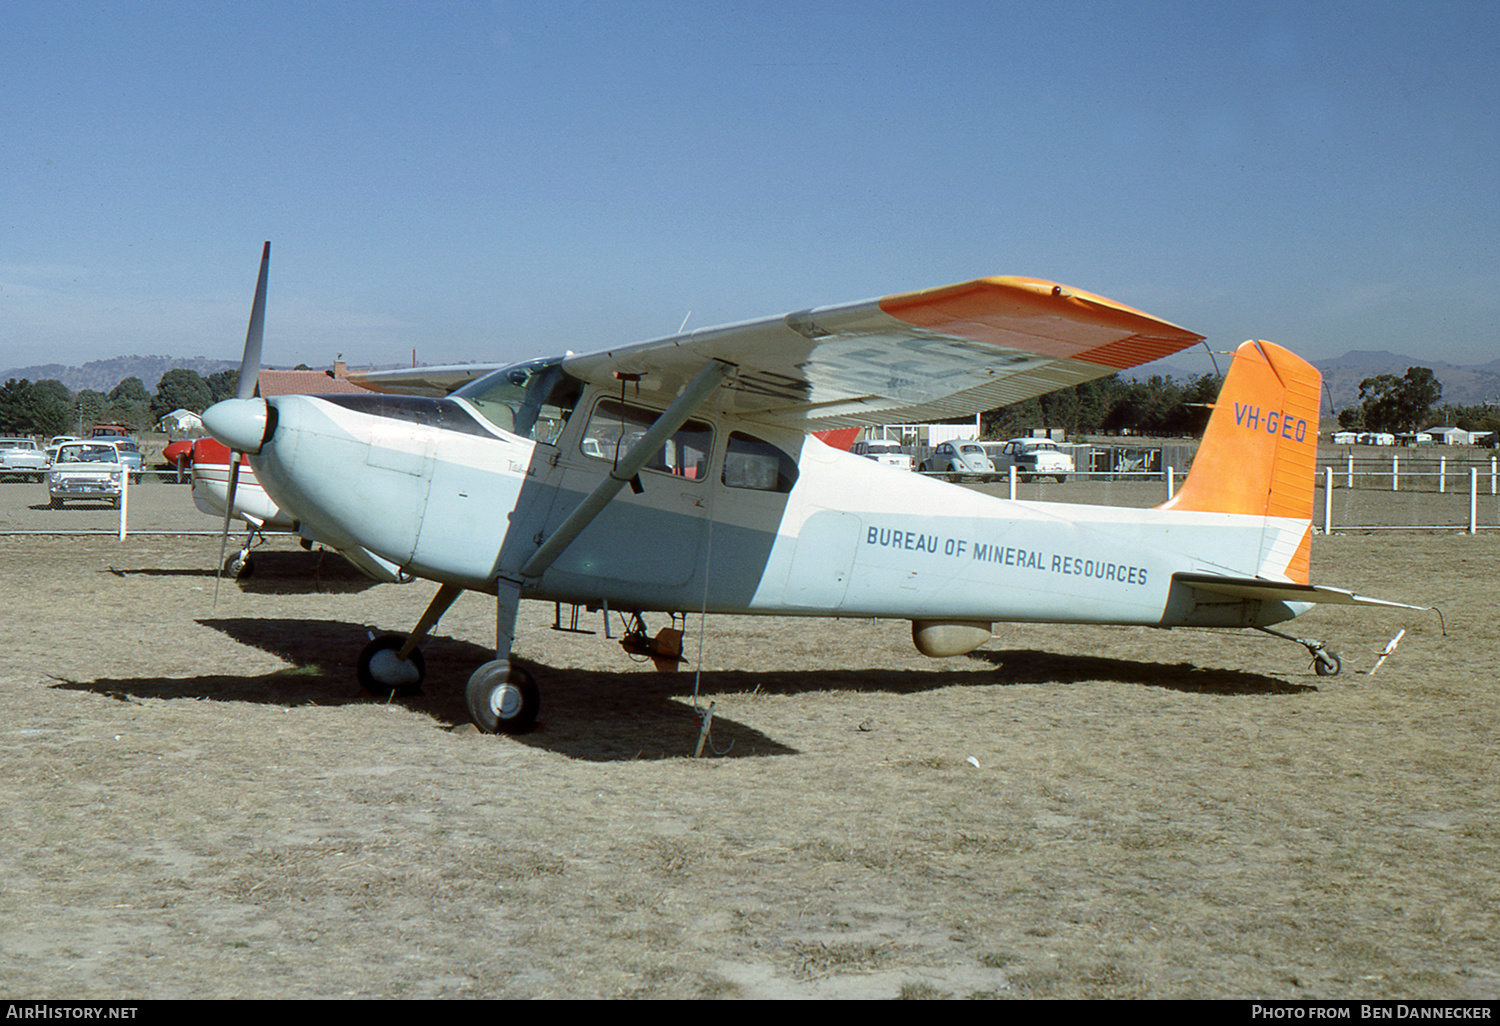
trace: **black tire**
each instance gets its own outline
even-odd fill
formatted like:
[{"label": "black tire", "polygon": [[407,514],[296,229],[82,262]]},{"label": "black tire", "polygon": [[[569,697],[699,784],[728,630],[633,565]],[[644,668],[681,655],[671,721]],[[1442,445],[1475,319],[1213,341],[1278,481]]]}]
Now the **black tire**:
[{"label": "black tire", "polygon": [[[398,634],[383,634],[370,641],[361,652],[357,664],[357,678],[365,689],[375,695],[405,697],[418,693],[425,678],[425,659],[420,649],[414,649],[405,664],[394,662],[394,656],[406,643],[406,636]],[[376,660],[388,652],[391,658],[377,664]]]},{"label": "black tire", "polygon": [[525,669],[507,660],[496,660],[480,665],[471,676],[465,690],[465,700],[471,719],[480,730],[489,733],[522,734],[534,728],[540,709],[540,693],[535,681]]},{"label": "black tire", "polygon": [[253,575],[255,564],[252,556],[246,554],[243,558],[237,553],[227,558],[223,566],[223,574],[234,580],[244,579]]},{"label": "black tire", "polygon": [[1058,484],[1066,483],[1067,479],[1067,474],[1059,474],[1054,476]]},{"label": "black tire", "polygon": [[1315,673],[1319,676],[1337,676],[1341,670],[1341,660],[1338,655],[1324,650],[1320,650],[1314,653],[1314,665]]}]

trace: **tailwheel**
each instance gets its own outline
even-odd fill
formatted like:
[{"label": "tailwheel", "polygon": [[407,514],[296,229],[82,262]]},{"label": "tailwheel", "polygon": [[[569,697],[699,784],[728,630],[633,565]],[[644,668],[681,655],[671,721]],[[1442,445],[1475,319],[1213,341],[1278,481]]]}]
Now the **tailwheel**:
[{"label": "tailwheel", "polygon": [[1328,650],[1322,642],[1314,639],[1298,638],[1258,625],[1255,629],[1263,633],[1294,642],[1306,648],[1312,658],[1314,671],[1319,676],[1335,676],[1341,672],[1341,660],[1338,654]]},{"label": "tailwheel", "polygon": [[385,634],[374,638],[362,651],[357,662],[357,677],[362,686],[372,693],[383,696],[391,695],[408,696],[417,693],[425,676],[425,660],[420,650],[414,648],[405,661],[397,657],[408,639],[405,635]]},{"label": "tailwheel", "polygon": [[468,711],[475,725],[485,732],[517,734],[529,731],[535,724],[540,708],[539,690],[534,680],[526,670],[505,658],[484,663],[474,671],[467,684],[465,694]]},{"label": "tailwheel", "polygon": [[1328,651],[1320,646],[1315,649],[1310,649],[1313,656],[1315,673],[1320,676],[1334,676],[1339,674],[1341,670],[1341,658],[1336,654]]}]

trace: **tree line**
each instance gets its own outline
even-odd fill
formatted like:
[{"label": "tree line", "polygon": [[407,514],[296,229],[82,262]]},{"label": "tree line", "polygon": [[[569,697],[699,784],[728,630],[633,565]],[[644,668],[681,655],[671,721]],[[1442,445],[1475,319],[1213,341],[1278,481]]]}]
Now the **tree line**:
[{"label": "tree line", "polygon": [[[1126,434],[1173,437],[1201,435],[1223,382],[1222,375],[1204,374],[1182,381],[1159,375],[1129,382],[1114,374],[983,413],[980,430],[984,438],[1013,438],[1037,427],[1060,428],[1070,437],[1086,434]],[[98,423],[119,423],[136,432],[148,430],[177,408],[201,413],[218,400],[234,397],[239,372],[231,368],[205,377],[190,369],[173,369],[162,376],[153,395],[136,376],[124,379],[107,394],[88,389],[74,393],[58,380],[9,379],[0,388],[0,435],[45,436],[81,432]],[[1473,431],[1500,431],[1500,409],[1487,404],[1479,406],[1444,405],[1434,413],[1443,388],[1430,368],[1412,367],[1402,377],[1386,374],[1361,381],[1358,405],[1341,410],[1336,421],[1345,430],[1402,432],[1444,423]]]},{"label": "tree line", "polygon": [[[1035,428],[1062,429],[1070,437],[1088,434],[1125,434],[1163,436],[1201,436],[1222,385],[1222,376],[1205,374],[1180,382],[1170,377],[1156,376],[1130,382],[1113,375],[990,411],[981,416],[981,437],[995,439],[1015,437]],[[1410,367],[1403,376],[1385,374],[1361,380],[1357,404],[1345,408],[1335,418],[1340,429],[1394,433],[1414,431],[1437,425],[1454,426],[1470,431],[1500,431],[1500,408],[1489,404],[1470,406],[1447,404],[1438,407],[1443,388],[1431,368]]]},{"label": "tree line", "polygon": [[1434,410],[1442,395],[1441,383],[1429,367],[1410,367],[1403,376],[1385,374],[1361,380],[1358,405],[1345,408],[1338,416],[1338,425],[1346,430],[1395,433],[1416,431],[1435,426],[1451,426],[1474,432],[1500,432],[1500,410],[1491,404],[1471,405],[1445,404]]},{"label": "tree line", "polygon": [[0,387],[0,434],[49,437],[61,434],[81,433],[98,423],[120,423],[135,433],[152,429],[164,417],[181,408],[200,414],[216,401],[235,396],[238,370],[226,370],[205,377],[190,369],[172,369],[162,376],[153,395],[137,376],[123,379],[108,394],[87,388],[74,393],[61,382],[51,378],[34,382],[11,378]]},{"label": "tree line", "polygon": [[1155,436],[1198,436],[1203,432],[1222,383],[1221,375],[1205,374],[1180,382],[1170,376],[1154,375],[1142,380],[1126,381],[1115,374],[1083,383],[981,414],[981,437],[996,439],[1015,437],[1039,427],[1062,430],[1070,437],[1086,434],[1125,434]]}]

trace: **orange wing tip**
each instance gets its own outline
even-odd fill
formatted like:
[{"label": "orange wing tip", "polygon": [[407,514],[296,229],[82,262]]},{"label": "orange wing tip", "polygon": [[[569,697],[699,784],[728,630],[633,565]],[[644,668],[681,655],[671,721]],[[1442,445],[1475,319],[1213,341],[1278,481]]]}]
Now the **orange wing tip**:
[{"label": "orange wing tip", "polygon": [[[885,313],[914,326],[974,340],[1015,347],[1019,337],[1032,338],[1036,353],[1124,368],[1168,355],[1202,340],[1204,336],[1099,295],[1042,279],[996,276],[935,288],[886,296],[877,302]],[[1099,330],[1118,336],[1104,342]]]}]

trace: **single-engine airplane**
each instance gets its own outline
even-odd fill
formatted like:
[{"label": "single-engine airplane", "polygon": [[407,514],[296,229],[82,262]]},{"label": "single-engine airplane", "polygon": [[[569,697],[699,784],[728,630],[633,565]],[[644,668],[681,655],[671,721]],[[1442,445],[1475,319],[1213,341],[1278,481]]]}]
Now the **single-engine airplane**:
[{"label": "single-engine airplane", "polygon": [[[253,467],[246,465],[247,457],[240,453],[233,453],[215,438],[193,439],[187,458],[191,466],[191,493],[194,504],[200,511],[222,518],[237,519],[246,525],[247,533],[240,549],[224,561],[223,572],[234,579],[253,574],[252,548],[256,537],[263,537],[264,530],[294,530],[298,522],[273,502],[255,476]],[[230,499],[231,457],[241,462],[236,478],[232,503]]]},{"label": "single-engine airplane", "polygon": [[[918,650],[933,657],[967,653],[989,639],[994,622],[1017,621],[1268,629],[1322,602],[1416,608],[1309,583],[1320,375],[1310,364],[1275,344],[1248,341],[1238,348],[1189,476],[1171,501],[1146,510],[1009,500],[892,469],[823,444],[814,431],[970,415],[1170,355],[1203,337],[1102,297],[1047,281],[1003,276],[702,330],[584,355],[565,355],[495,368],[425,368],[364,375],[365,386],[409,394],[252,397],[263,332],[269,242],[263,253],[236,398],[210,407],[203,420],[215,438],[248,458],[267,494],[311,536],[380,580],[426,578],[440,587],[411,633],[374,638],[357,662],[361,683],[380,693],[416,687],[425,673],[419,643],[464,589],[491,593],[497,600],[495,659],[476,668],[465,687],[469,714],[483,731],[521,732],[534,724],[540,701],[536,682],[510,656],[522,597],[613,610],[908,618]],[[1278,635],[1307,646],[1319,674],[1337,673],[1340,660],[1318,642]]]}]

